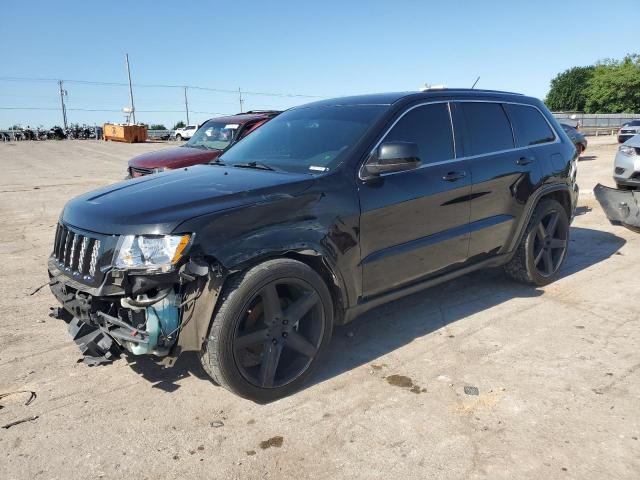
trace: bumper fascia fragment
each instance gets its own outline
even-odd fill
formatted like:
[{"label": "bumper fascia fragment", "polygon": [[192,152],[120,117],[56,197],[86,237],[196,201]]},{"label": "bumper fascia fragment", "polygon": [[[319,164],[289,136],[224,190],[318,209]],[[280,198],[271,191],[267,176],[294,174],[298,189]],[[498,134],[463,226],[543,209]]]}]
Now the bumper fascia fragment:
[{"label": "bumper fascia fragment", "polygon": [[624,190],[611,188],[598,184],[594,189],[594,193],[596,198],[600,204],[610,222],[615,225],[622,225],[634,229],[640,229],[640,190]]}]

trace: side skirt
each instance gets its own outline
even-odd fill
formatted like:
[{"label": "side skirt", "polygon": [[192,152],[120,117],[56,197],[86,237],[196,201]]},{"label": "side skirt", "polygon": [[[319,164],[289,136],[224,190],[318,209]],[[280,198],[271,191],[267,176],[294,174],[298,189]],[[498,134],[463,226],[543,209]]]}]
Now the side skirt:
[{"label": "side skirt", "polygon": [[362,300],[356,305],[346,310],[343,324],[348,323],[367,311],[381,305],[401,298],[449,281],[456,278],[484,268],[501,266],[508,262],[512,257],[514,252],[501,254],[468,266],[425,280],[410,284],[401,288],[370,298]]}]

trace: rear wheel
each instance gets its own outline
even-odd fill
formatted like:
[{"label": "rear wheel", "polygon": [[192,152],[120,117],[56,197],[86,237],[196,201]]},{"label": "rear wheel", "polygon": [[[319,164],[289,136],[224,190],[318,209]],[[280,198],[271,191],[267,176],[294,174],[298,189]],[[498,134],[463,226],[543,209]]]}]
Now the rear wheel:
[{"label": "rear wheel", "polygon": [[260,402],[268,402],[287,395],[297,390],[308,377],[326,349],[331,336],[333,317],[333,307],[329,290],[320,276],[304,263],[289,259],[277,259],[262,263],[240,274],[226,287],[214,316],[209,337],[201,356],[202,363],[205,369],[218,384],[241,396]]},{"label": "rear wheel", "polygon": [[179,134],[176,135],[176,140],[178,141],[182,141],[182,136]]},{"label": "rear wheel", "polygon": [[516,280],[531,284],[540,286],[548,284],[557,278],[561,266],[566,256],[569,240],[569,219],[563,206],[555,200],[548,199],[540,202],[536,208],[523,237],[512,260],[505,267],[505,271]]}]

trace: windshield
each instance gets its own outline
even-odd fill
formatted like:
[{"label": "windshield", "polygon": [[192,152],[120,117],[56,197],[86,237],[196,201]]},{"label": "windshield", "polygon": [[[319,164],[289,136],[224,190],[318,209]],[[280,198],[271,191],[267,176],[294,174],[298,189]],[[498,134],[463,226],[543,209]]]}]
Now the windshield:
[{"label": "windshield", "polygon": [[224,150],[231,144],[240,124],[217,122],[219,121],[211,120],[202,125],[193,135],[189,141],[184,145],[188,147],[201,148],[219,150]]},{"label": "windshield", "polygon": [[635,120],[624,124],[623,126],[640,126],[640,120]]},{"label": "windshield", "polygon": [[389,107],[381,105],[358,105],[356,106],[322,106],[292,109],[278,116],[235,145],[221,157],[221,161],[229,165],[255,162],[279,170],[296,173],[321,173],[331,170],[344,160],[349,151],[361,137],[366,130]]}]

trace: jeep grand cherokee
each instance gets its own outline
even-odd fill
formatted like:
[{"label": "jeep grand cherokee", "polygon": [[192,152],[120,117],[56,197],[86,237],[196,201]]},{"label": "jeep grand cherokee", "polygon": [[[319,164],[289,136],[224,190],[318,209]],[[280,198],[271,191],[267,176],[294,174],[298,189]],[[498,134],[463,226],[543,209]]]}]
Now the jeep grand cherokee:
[{"label": "jeep grand cherokee", "polygon": [[326,350],[334,325],[344,324],[370,308],[483,267],[501,266],[517,280],[541,286],[555,279],[568,251],[570,223],[577,199],[575,146],[540,100],[512,93],[454,89],[411,93],[390,93],[321,101],[287,110],[223,154],[217,162],[140,178],[105,187],[72,199],[62,211],[49,264],[51,290],[72,318],[69,329],[90,361],[113,360],[123,348],[134,354],[162,355],[170,365],[181,351],[200,351],[203,367],[217,383],[242,396],[263,402],[298,390]]}]

